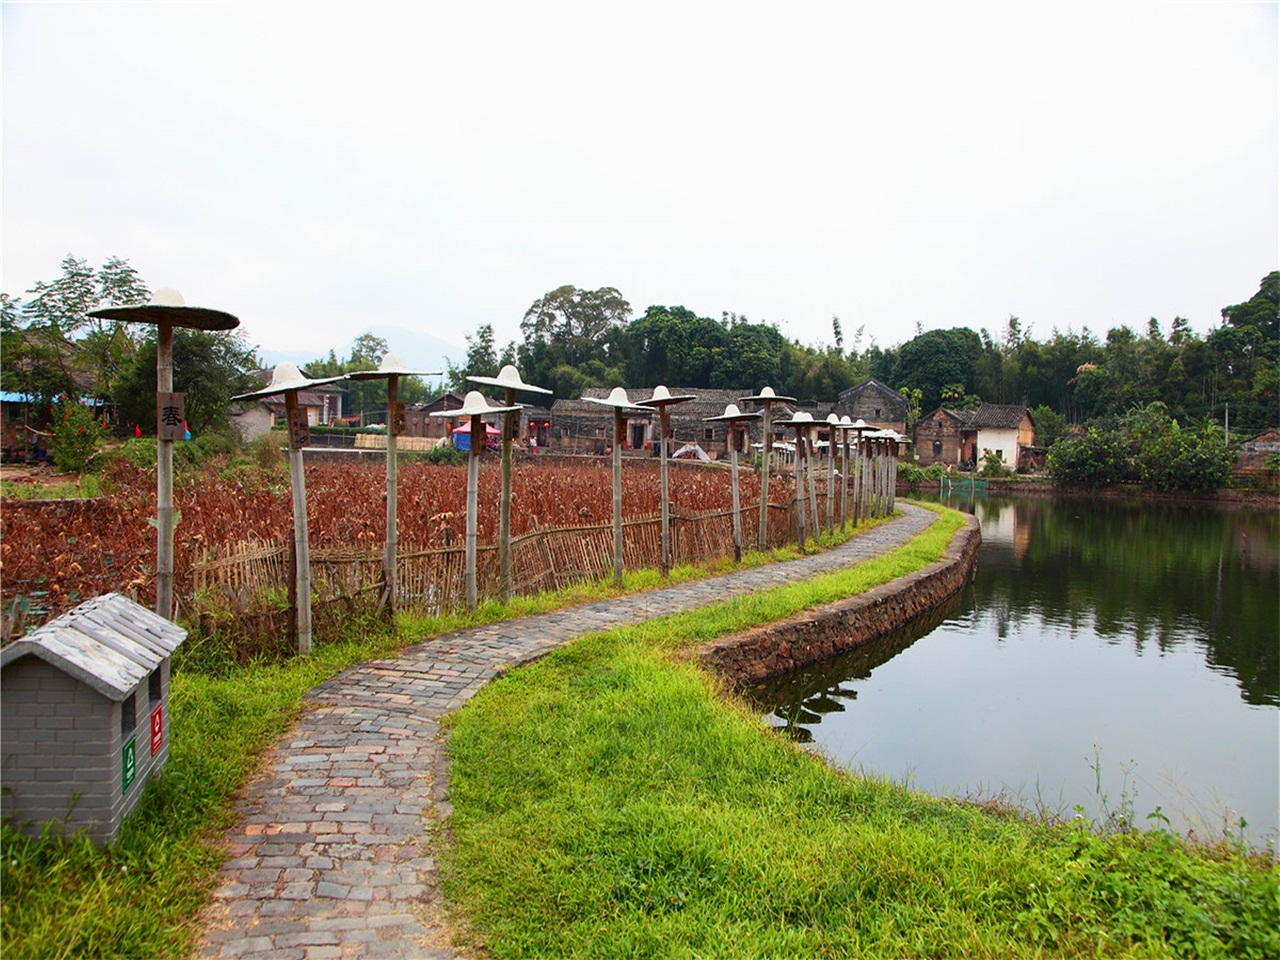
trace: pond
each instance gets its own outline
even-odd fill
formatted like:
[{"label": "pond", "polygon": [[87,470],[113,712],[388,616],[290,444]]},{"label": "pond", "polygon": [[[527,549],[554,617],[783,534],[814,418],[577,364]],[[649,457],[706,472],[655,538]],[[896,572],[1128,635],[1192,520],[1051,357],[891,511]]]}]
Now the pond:
[{"label": "pond", "polygon": [[950,502],[980,519],[983,540],[974,581],[946,610],[849,654],[768,682],[747,692],[767,718],[839,765],[901,781],[938,795],[1003,800],[1056,815],[1128,818],[1138,826],[1161,826],[1211,839],[1227,836],[1259,848],[1275,843],[1280,823],[1280,511],[1088,498],[988,498],[980,495]]}]

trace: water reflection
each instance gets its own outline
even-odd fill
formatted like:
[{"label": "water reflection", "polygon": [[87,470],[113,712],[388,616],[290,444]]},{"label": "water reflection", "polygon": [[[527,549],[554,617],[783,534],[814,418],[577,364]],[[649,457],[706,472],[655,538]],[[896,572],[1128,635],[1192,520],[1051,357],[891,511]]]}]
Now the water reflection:
[{"label": "water reflection", "polygon": [[837,762],[900,777],[937,793],[1015,793],[1034,804],[1068,811],[1078,803],[1095,815],[1123,799],[1135,801],[1138,818],[1160,805],[1179,829],[1215,834],[1245,817],[1253,840],[1276,835],[1280,778],[1280,661],[1280,513],[1101,500],[975,498],[961,505],[978,515],[984,533],[978,571],[970,589],[931,621],[749,692],[769,722],[820,748]]}]

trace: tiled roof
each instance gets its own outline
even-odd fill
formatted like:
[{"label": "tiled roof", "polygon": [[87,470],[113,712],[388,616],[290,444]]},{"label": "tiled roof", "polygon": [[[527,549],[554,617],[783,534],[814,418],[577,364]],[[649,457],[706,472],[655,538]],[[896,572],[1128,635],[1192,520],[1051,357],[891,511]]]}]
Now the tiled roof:
[{"label": "tiled roof", "polygon": [[1027,410],[1026,405],[1008,405],[984,403],[977,410],[973,412],[967,426],[974,428],[1018,429]]},{"label": "tiled roof", "polygon": [[861,383],[840,392],[839,397],[842,401],[847,397],[861,394],[869,390],[873,390],[898,403],[905,407],[907,402],[897,391],[874,378],[869,378]]}]

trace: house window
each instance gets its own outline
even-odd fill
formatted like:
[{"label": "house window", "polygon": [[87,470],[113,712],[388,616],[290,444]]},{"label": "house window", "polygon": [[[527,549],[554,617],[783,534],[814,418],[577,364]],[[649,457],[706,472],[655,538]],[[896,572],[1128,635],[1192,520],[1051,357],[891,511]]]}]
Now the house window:
[{"label": "house window", "polygon": [[601,439],[605,438],[605,427],[596,427],[596,437]]},{"label": "house window", "polygon": [[560,439],[567,439],[569,434],[568,433],[568,427],[561,426],[559,429],[559,435]]},{"label": "house window", "polygon": [[881,415],[881,408],[875,408],[874,412],[874,416],[878,419]]},{"label": "house window", "polygon": [[935,440],[933,443],[933,455],[936,457],[941,456],[943,451],[943,444],[941,440]]},{"label": "house window", "polygon": [[1004,457],[1002,448],[995,450],[996,456],[1003,462],[1005,458]]},{"label": "house window", "polygon": [[704,428],[704,441],[711,442],[714,438],[714,432],[713,428]]}]

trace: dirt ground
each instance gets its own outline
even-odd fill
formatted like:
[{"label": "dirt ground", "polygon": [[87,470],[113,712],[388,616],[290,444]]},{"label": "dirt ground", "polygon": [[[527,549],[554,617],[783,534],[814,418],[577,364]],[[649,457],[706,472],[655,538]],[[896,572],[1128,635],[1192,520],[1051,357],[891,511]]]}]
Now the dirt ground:
[{"label": "dirt ground", "polygon": [[75,474],[63,474],[57,473],[51,463],[33,465],[19,464],[0,464],[0,481],[10,481],[18,483],[28,483],[38,485],[55,485],[73,482],[77,479]]}]

